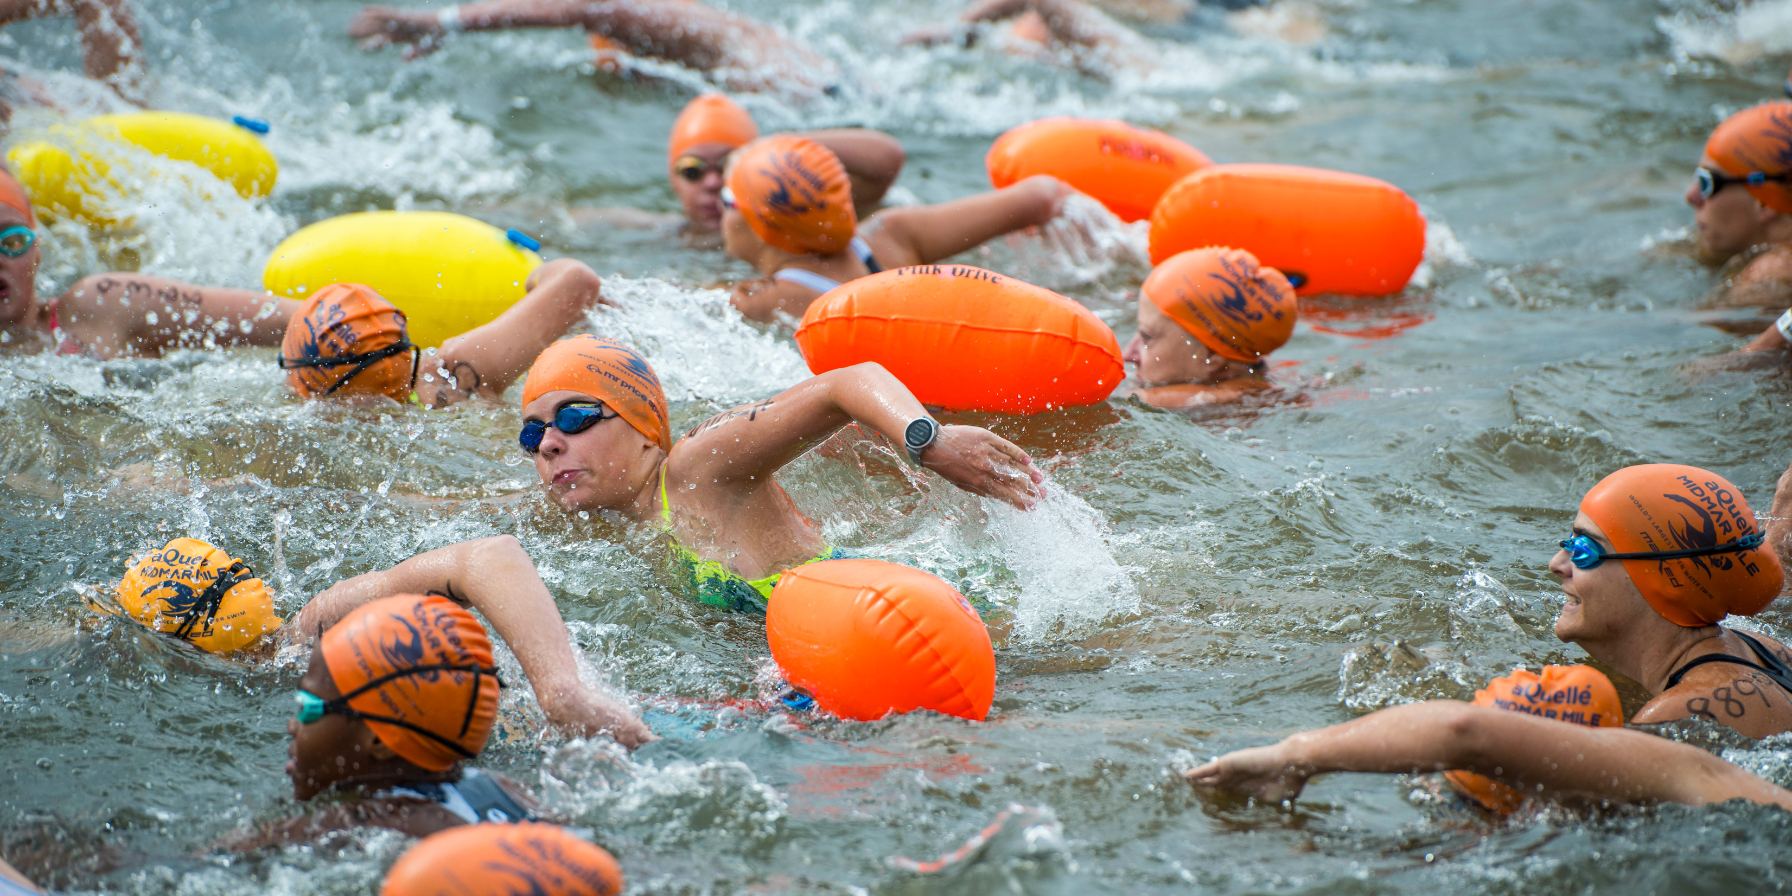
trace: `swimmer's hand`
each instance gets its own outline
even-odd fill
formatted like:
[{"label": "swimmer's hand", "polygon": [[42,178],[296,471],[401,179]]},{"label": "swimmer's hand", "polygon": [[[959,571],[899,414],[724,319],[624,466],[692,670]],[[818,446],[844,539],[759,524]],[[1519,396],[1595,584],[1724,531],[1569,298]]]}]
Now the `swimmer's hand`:
[{"label": "swimmer's hand", "polygon": [[438,16],[429,13],[403,8],[371,5],[363,8],[350,23],[348,30],[349,36],[360,40],[360,47],[365,50],[375,50],[398,44],[410,44],[403,57],[409,61],[439,50],[443,34]]},{"label": "swimmer's hand", "polygon": [[1024,510],[1030,509],[1044,494],[1040,487],[1045,475],[1035,467],[1030,457],[1016,445],[981,427],[956,425],[941,427],[937,440],[921,453],[922,465],[946,478],[962,489],[981,496],[999,499]]},{"label": "swimmer's hand", "polygon": [[1196,786],[1244,793],[1266,803],[1278,805],[1298,797],[1314,771],[1311,767],[1289,760],[1284,743],[1240,750],[1229,753],[1185,773],[1185,779]]}]

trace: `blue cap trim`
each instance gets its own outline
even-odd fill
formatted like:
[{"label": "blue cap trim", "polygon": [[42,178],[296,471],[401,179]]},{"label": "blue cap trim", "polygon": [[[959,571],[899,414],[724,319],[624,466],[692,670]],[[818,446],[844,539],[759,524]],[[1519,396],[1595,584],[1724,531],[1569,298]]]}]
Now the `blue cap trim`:
[{"label": "blue cap trim", "polygon": [[542,244],[517,229],[509,229],[506,233],[506,237],[510,242],[530,251],[540,251]]},{"label": "blue cap trim", "polygon": [[256,119],[239,115],[231,117],[232,122],[236,125],[257,134],[266,135],[270,130],[270,124],[264,120]]}]

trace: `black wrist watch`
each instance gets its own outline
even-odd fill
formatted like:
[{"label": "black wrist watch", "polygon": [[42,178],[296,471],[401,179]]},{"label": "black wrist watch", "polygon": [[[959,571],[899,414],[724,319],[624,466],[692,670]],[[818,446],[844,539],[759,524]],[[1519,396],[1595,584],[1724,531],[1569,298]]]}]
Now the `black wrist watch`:
[{"label": "black wrist watch", "polygon": [[936,441],[941,427],[932,417],[923,416],[910,422],[904,430],[904,444],[911,462],[918,467],[922,466],[921,453]]}]

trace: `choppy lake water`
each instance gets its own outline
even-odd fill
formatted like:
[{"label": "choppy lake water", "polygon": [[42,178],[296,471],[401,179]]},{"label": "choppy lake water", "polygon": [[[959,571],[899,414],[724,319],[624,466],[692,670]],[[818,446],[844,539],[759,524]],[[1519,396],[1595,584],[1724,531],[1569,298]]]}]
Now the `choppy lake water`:
[{"label": "choppy lake water", "polygon": [[[1293,813],[1194,795],[1174,774],[1189,762],[1410,698],[1459,697],[1513,665],[1585,660],[1549,633],[1560,595],[1545,566],[1583,491],[1615,467],[1649,460],[1704,465],[1732,479],[1763,512],[1782,469],[1790,381],[1782,374],[1682,370],[1740,342],[1711,324],[1750,315],[1700,309],[1715,277],[1690,259],[1683,194],[1706,133],[1728,112],[1778,95],[1792,51],[1792,2],[1337,0],[1309,8],[1325,32],[1305,46],[1234,28],[1220,9],[1145,31],[1158,67],[1102,80],[981,50],[898,48],[893,35],[950,17],[950,2],[787,4],[742,0],[731,7],[776,22],[849,72],[837,98],[745,98],[765,129],[863,125],[889,130],[909,147],[898,201],[937,201],[985,188],[981,154],[1005,128],[1048,114],[1116,116],[1171,132],[1222,161],[1281,161],[1369,173],[1409,190],[1431,220],[1426,266],[1405,294],[1388,302],[1318,301],[1276,362],[1304,403],[1195,420],[1122,401],[1023,419],[974,416],[1043,460],[1053,498],[1028,516],[904,475],[886,453],[848,431],[785,475],[793,495],[839,545],[936,570],[999,606],[997,706],[984,725],[920,714],[871,724],[792,719],[768,707],[772,678],[761,624],[688,602],[638,533],[568,518],[544,504],[515,445],[511,406],[357,411],[289,400],[267,349],[178,355],[164,361],[0,360],[0,841],[41,881],[76,891],[179,893],[366,893],[406,843],[384,832],[241,858],[206,849],[233,828],[298,811],[281,770],[298,661],[243,665],[197,656],[83,607],[82,589],[117,580],[130,553],[182,533],[214,541],[263,572],[288,614],[332,581],[469,537],[513,532],[536,559],[594,675],[638,701],[667,740],[626,757],[609,745],[543,737],[526,688],[507,692],[503,731],[482,762],[520,779],[616,853],[637,893],[1714,893],[1785,887],[1792,815],[1751,805],[1533,817],[1500,827],[1433,803],[1419,781],[1382,775],[1322,778]],[[664,133],[698,81],[675,71],[658,87],[594,77],[582,36],[569,32],[461,36],[418,63],[357,51],[341,33],[357,4],[335,0],[139,0],[161,107],[268,118],[281,183],[263,203],[146,195],[137,237],[103,240],[63,225],[46,234],[42,294],[124,259],[156,273],[251,287],[272,245],[300,224],[362,208],[447,208],[527,230],[596,268],[623,309],[598,313],[590,326],[639,344],[667,381],[676,427],[798,381],[806,370],[787,336],[742,323],[711,285],[749,272],[720,253],[685,252],[655,233],[581,227],[556,211],[569,204],[676,209],[664,175]],[[962,257],[1066,292],[1128,336],[1145,235],[1083,208],[1078,220]],[[76,110],[105,102],[62,71],[79,70],[72,27],[49,21],[0,31],[0,51]],[[1785,744],[1736,746],[1729,756],[1792,786]],[[892,859],[933,860],[999,821],[988,843],[934,874]],[[1792,635],[1783,606],[1756,620],[1775,637]]]}]

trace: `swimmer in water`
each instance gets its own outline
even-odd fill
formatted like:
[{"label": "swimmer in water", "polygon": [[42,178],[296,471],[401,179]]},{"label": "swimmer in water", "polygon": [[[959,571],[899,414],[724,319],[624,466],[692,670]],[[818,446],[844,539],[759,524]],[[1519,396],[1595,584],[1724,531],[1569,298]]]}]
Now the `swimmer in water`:
[{"label": "swimmer in water", "polygon": [[606,45],[627,54],[673,62],[705,74],[720,87],[741,92],[792,90],[817,93],[833,84],[838,73],[831,62],[787,38],[772,26],[735,13],[719,10],[692,0],[489,0],[430,10],[385,6],[365,6],[351,22],[348,33],[368,49],[407,43],[406,60],[433,52],[448,32],[580,27]]},{"label": "swimmer in water", "polygon": [[353,612],[377,600],[400,594],[439,594],[461,606],[477,609],[515,654],[549,724],[574,737],[610,736],[630,749],[655,738],[627,705],[584,684],[562,617],[526,552],[513,536],[496,536],[443,547],[410,558],[389,569],[371,572],[338,582],[314,597],[290,620],[279,619],[272,595],[251,569],[214,546],[189,538],[176,539],[140,559],[115,588],[116,604],[97,598],[95,605],[213,654],[249,658],[270,657],[287,648],[302,648]]},{"label": "swimmer in water", "polygon": [[526,370],[540,352],[583,321],[594,307],[603,303],[600,279],[587,265],[572,259],[555,259],[536,268],[525,281],[526,295],[492,321],[444,342],[439,348],[421,349],[410,342],[403,313],[369,287],[359,284],[331,284],[309,297],[293,316],[282,343],[280,363],[290,390],[301,398],[369,399],[377,396],[436,409],[476,397],[496,399]]},{"label": "swimmer in water", "polygon": [[1050,175],[1036,175],[999,190],[934,205],[891,208],[876,213],[859,225],[848,178],[838,158],[823,145],[796,136],[774,136],[751,143],[730,155],[721,196],[723,241],[728,253],[759,268],[764,277],[737,284],[730,300],[749,319],[765,322],[798,320],[816,298],[842,283],[885,270],[937,262],[1011,232],[1048,223],[1058,215],[1071,188]]},{"label": "swimmer in water", "polygon": [[276,298],[263,291],[199,286],[163,277],[126,272],[96,274],[81,278],[61,296],[41,303],[35,291],[40,255],[38,223],[25,189],[11,174],[0,168],[0,347],[15,352],[53,351],[105,359],[123,355],[158,356],[168,349],[278,344],[298,303]]},{"label": "swimmer in water", "polygon": [[616,896],[623,890],[623,875],[615,859],[607,851],[561,826],[526,823],[471,825],[433,835],[409,848],[389,870],[379,896],[440,896],[482,894],[527,894],[531,896]]},{"label": "swimmer in water", "polygon": [[1294,291],[1284,276],[1274,269],[1260,266],[1251,253],[1236,249],[1210,248],[1179,253],[1154,269],[1141,288],[1137,314],[1138,330],[1123,350],[1124,361],[1135,365],[1135,375],[1143,386],[1130,394],[1158,408],[1185,409],[1235,402],[1244,396],[1277,388],[1267,379],[1266,356],[1291,338],[1298,312]]},{"label": "swimmer in water", "polygon": [[[144,71],[142,60],[142,46],[134,13],[127,0],[0,0],[0,26],[37,18],[69,16],[75,19],[81,44],[85,75],[108,86],[121,97],[132,102],[141,103]],[[0,125],[10,121],[13,104],[54,105],[40,86],[0,69]]]},{"label": "swimmer in water", "polygon": [[519,785],[500,775],[464,765],[482,751],[496,722],[501,686],[486,631],[470,612],[443,596],[397,595],[366,603],[323,632],[298,687],[296,717],[286,722],[291,741],[286,769],[296,799],[306,802],[326,793],[348,795],[352,801],[268,825],[228,846],[245,851],[265,846],[309,843],[328,833],[362,827],[390,828],[418,838],[468,824],[536,821],[544,811]]},{"label": "swimmer in water", "polygon": [[[567,210],[574,222],[653,227],[667,226],[676,221],[687,241],[707,247],[719,247],[722,212],[720,198],[725,160],[731,152],[759,137],[760,130],[748,111],[721,93],[705,93],[691,100],[674,122],[668,140],[668,179],[684,213],[677,220],[631,209],[597,208],[574,208]],[[899,176],[907,156],[901,144],[888,134],[858,127],[800,132],[802,136],[829,148],[841,161],[849,179],[855,208],[875,208]]]},{"label": "swimmer in water", "polygon": [[665,531],[699,601],[722,607],[761,613],[780,574],[793,566],[838,556],[778,484],[776,473],[846,425],[855,423],[903,445],[915,466],[932,470],[962,489],[1026,508],[1039,498],[1043,477],[1023,450],[979,426],[938,426],[911,392],[879,365],[870,362],[817,375],[771,398],[716,414],[674,443],[663,389],[647,360],[622,342],[578,335],[553,345],[535,362],[524,383],[520,446],[530,455],[550,498],[569,512],[608,510]]},{"label": "swimmer in water", "polygon": [[[1152,68],[1153,51],[1141,37],[1112,19],[1101,10],[1077,0],[981,0],[962,10],[955,27],[922,29],[906,35],[902,43],[927,46],[953,42],[967,48],[976,45],[984,37],[987,25],[1005,21],[1011,23],[999,42],[1002,49],[1046,61],[1057,61],[1059,52],[1068,52],[1071,65],[1085,74],[1101,77],[1120,69],[1144,72]],[[1176,11],[1159,3],[1126,3],[1126,13],[1136,12],[1152,20],[1179,19]]]},{"label": "swimmer in water", "polygon": [[1704,264],[1719,268],[1720,284],[1709,302],[1716,307],[1784,307],[1792,302],[1792,102],[1778,101],[1758,105],[1729,116],[1709,137],[1685,200],[1695,213],[1697,259]]},{"label": "swimmer in water", "polygon": [[1623,727],[1616,691],[1605,677],[1592,668],[1549,666],[1541,677],[1521,669],[1478,692],[1476,702],[1436,700],[1384,709],[1343,724],[1293,735],[1277,744],[1229,752],[1184,774],[1197,786],[1242,792],[1270,805],[1296,800],[1311,777],[1328,772],[1419,774],[1439,772],[1467,799],[1501,816],[1519,809],[1529,793],[1552,800],[1567,797],[1606,802],[1676,802],[1695,806],[1743,799],[1792,811],[1792,793],[1696,747]]}]

